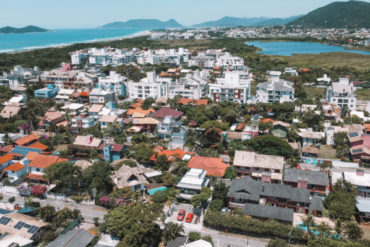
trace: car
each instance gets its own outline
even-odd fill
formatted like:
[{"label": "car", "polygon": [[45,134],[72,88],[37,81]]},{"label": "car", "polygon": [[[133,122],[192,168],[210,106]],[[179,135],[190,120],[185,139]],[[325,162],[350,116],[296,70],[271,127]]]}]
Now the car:
[{"label": "car", "polygon": [[177,219],[178,221],[182,221],[184,218],[186,214],[186,211],[184,209],[180,209],[178,215],[177,214]]},{"label": "car", "polygon": [[192,213],[188,213],[186,217],[185,222],[190,223],[191,223],[194,217],[194,214]]}]

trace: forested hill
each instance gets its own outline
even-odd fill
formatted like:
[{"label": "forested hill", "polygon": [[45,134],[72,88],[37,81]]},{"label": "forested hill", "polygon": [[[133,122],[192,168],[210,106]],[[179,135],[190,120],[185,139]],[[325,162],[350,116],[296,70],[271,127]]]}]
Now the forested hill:
[{"label": "forested hill", "polygon": [[17,28],[8,26],[6,27],[0,28],[0,33],[23,33],[40,32],[46,32],[49,30],[45,29],[35,26],[30,26],[32,25],[21,28]]},{"label": "forested hill", "polygon": [[349,1],[347,2],[334,2],[330,4],[323,7],[317,9],[298,19],[291,22],[288,24],[295,25],[299,25],[307,27],[316,28],[370,28],[370,3],[361,1]]}]

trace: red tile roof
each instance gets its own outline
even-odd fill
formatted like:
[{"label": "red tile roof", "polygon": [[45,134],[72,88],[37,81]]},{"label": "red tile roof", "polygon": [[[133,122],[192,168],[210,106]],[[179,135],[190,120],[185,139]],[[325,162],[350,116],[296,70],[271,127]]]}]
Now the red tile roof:
[{"label": "red tile roof", "polygon": [[193,156],[189,162],[187,166],[190,168],[194,168],[203,169],[207,171],[207,175],[209,176],[224,177],[226,169],[227,169],[228,165],[225,163],[223,163],[221,158],[209,157],[197,156]]},{"label": "red tile roof", "polygon": [[0,149],[0,153],[1,152],[7,153],[11,151],[14,147],[13,145],[8,145]]},{"label": "red tile roof", "polygon": [[[182,159],[186,153],[186,152],[179,148],[175,150],[163,150],[163,147],[159,152],[158,147],[156,149],[155,147],[152,151],[157,153],[157,157],[162,156],[160,155],[164,155],[167,157],[168,161],[174,161],[180,159]],[[156,160],[156,155],[153,154],[151,158],[149,159],[155,162]]]},{"label": "red tile roof", "polygon": [[29,173],[27,176],[28,179],[35,180],[41,180],[46,181],[47,179],[43,177],[43,175],[33,173]]},{"label": "red tile roof", "polygon": [[28,165],[31,167],[43,168],[47,168],[56,163],[67,161],[68,161],[68,159],[64,159],[59,157],[60,156],[42,155],[37,153],[31,152],[26,155],[26,157],[32,162]]},{"label": "red tile roof", "polygon": [[7,162],[13,159],[14,157],[14,156],[10,154],[6,154],[0,157],[0,164],[6,163]]},{"label": "red tile roof", "polygon": [[44,151],[50,148],[48,146],[43,144],[40,142],[36,142],[32,144],[27,147],[32,148],[39,149],[43,151]]},{"label": "red tile roof", "polygon": [[39,136],[38,136],[34,134],[31,134],[25,137],[21,138],[20,138],[14,142],[16,143],[16,144],[20,146],[23,146],[31,142],[39,139]]},{"label": "red tile roof", "polygon": [[199,106],[200,105],[208,105],[208,99],[199,99],[197,100],[185,98],[180,98],[178,101],[179,104],[185,104],[183,105],[189,104],[191,103]]},{"label": "red tile roof", "polygon": [[171,108],[167,107],[164,107],[162,108],[154,113],[153,113],[152,117],[155,118],[165,118],[167,116],[172,116],[175,120],[183,115],[183,112],[175,110]]},{"label": "red tile roof", "polygon": [[19,163],[15,163],[5,168],[4,170],[6,171],[10,170],[8,171],[18,171],[24,168],[25,166],[18,162]]}]

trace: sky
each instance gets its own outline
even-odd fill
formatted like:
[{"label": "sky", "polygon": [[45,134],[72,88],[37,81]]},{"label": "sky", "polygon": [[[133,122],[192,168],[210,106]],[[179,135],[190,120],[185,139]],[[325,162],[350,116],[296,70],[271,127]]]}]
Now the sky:
[{"label": "sky", "polygon": [[288,17],[298,15],[305,14],[317,8],[333,2],[333,0],[61,0],[1,0],[0,15],[0,27],[5,26],[10,26],[21,27],[27,25],[34,25],[50,29],[67,28],[92,28],[116,21],[126,21],[130,19],[143,18],[147,19],[152,18],[164,21],[173,18],[183,25],[188,26],[207,21],[220,19],[225,16],[242,17]]}]

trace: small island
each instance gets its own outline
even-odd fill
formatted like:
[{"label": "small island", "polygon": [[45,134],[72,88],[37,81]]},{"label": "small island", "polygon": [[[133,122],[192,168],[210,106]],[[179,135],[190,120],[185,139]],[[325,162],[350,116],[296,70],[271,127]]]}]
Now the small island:
[{"label": "small island", "polygon": [[48,32],[49,30],[35,26],[30,25],[25,27],[19,28],[17,28],[8,26],[1,28],[0,29],[0,33],[8,34],[11,33],[26,33],[43,32]]}]

